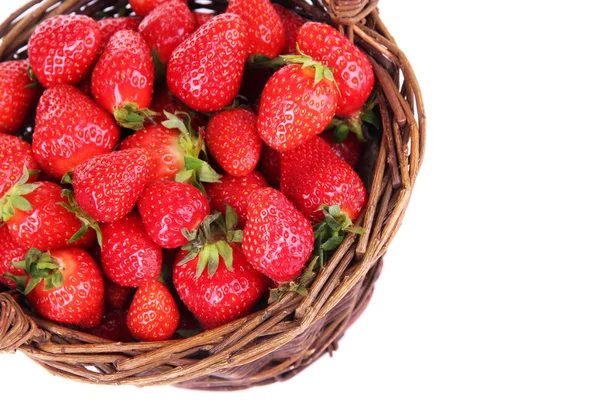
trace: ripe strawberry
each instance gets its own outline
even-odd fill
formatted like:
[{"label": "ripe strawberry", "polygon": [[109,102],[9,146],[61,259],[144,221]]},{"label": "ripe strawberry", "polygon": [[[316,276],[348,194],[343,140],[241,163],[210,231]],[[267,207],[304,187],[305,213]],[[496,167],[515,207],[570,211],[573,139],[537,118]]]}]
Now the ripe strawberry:
[{"label": "ripe strawberry", "polygon": [[197,30],[172,53],[167,70],[167,81],[170,91],[179,99],[194,110],[205,112],[214,112],[231,103],[239,90],[248,48],[247,24],[238,15],[226,13],[216,16]]},{"label": "ripe strawberry", "polygon": [[308,21],[293,11],[286,8],[278,4],[273,4],[273,6],[283,23],[285,35],[285,44],[281,54],[295,54],[296,50],[297,36],[303,24]]},{"label": "ripe strawberry", "polygon": [[127,316],[127,326],[134,337],[143,341],[158,341],[167,340],[172,337],[178,326],[180,318],[180,314],[175,300],[166,286],[162,283],[154,281],[146,284],[138,289],[135,294]]},{"label": "ripe strawberry", "polygon": [[36,123],[33,135],[33,150],[36,160],[40,165],[44,172],[53,177],[60,178],[83,162],[98,154],[110,153],[118,143],[120,135],[119,129],[110,116],[89,98],[76,88],[65,85],[58,85],[45,91],[41,98],[37,108]]},{"label": "ripe strawberry", "polygon": [[263,146],[258,166],[258,170],[263,174],[271,186],[277,189],[280,187],[281,153],[273,149],[268,146]]},{"label": "ripe strawberry", "polygon": [[226,12],[236,14],[243,18],[248,25],[248,34],[249,40],[248,55],[260,54],[269,58],[275,58],[280,54],[285,44],[285,35],[283,23],[269,0],[230,0],[228,7]]},{"label": "ripe strawberry", "polygon": [[124,310],[113,310],[107,312],[103,317],[100,324],[94,328],[90,329],[88,332],[93,335],[115,342],[120,342],[125,343],[135,341],[127,326],[127,312]]},{"label": "ripe strawberry", "polygon": [[106,110],[112,114],[121,126],[137,130],[142,128],[144,120],[148,118],[153,114],[146,108],[151,104],[154,79],[154,66],[150,49],[140,34],[130,30],[122,30],[115,33],[110,39],[105,49],[99,59],[92,73],[92,92],[95,100]]},{"label": "ripe strawberry", "polygon": [[40,83],[47,88],[59,84],[65,84],[76,85],[84,81],[90,74],[98,56],[102,38],[99,26],[92,18],[82,15],[57,15],[42,22],[34,30],[29,40],[28,47],[29,61],[33,72]]},{"label": "ripe strawberry", "polygon": [[102,51],[106,46],[111,37],[117,32],[121,30],[128,30],[137,31],[139,25],[141,21],[141,18],[135,17],[119,17],[115,18],[103,18],[97,22],[101,32],[102,37],[101,41],[100,50]]},{"label": "ripe strawberry", "polygon": [[153,167],[151,156],[148,151],[141,149],[129,149],[96,156],[79,165],[73,172],[72,182],[75,194],[75,199],[82,210],[94,219],[101,222],[108,222],[115,221],[124,217],[133,209],[151,175]]},{"label": "ripe strawberry", "polygon": [[196,29],[200,27],[210,20],[210,19],[214,17],[215,15],[211,13],[206,13],[197,11],[193,13],[195,19],[196,25]]},{"label": "ripe strawberry", "polygon": [[247,260],[255,269],[279,283],[292,281],[299,275],[305,263],[313,250],[313,230],[309,222],[280,191],[270,188],[256,190],[249,196],[247,211],[247,220],[243,236],[243,251]]},{"label": "ripe strawberry", "polygon": [[113,282],[109,279],[105,277],[104,282],[104,296],[105,304],[109,310],[123,310],[128,306],[133,294],[133,288],[119,285]]},{"label": "ripe strawberry", "polygon": [[157,280],[160,274],[162,261],[162,249],[154,243],[145,231],[140,216],[136,213],[130,213],[127,217],[102,225],[103,244],[101,249],[102,267],[104,272],[109,279],[119,285],[129,287],[139,287],[150,281]]},{"label": "ripe strawberry", "polygon": [[212,329],[249,314],[258,302],[268,290],[270,283],[269,279],[252,268],[237,245],[231,245],[231,264],[228,268],[223,257],[218,256],[218,265],[213,273],[207,267],[199,271],[198,265],[204,249],[194,258],[180,265],[186,253],[181,250],[176,259],[176,264],[173,270],[173,282],[179,296],[198,320],[204,329]]},{"label": "ripe strawberry", "polygon": [[27,252],[25,260],[18,262],[15,266],[27,270],[27,279],[17,277],[17,286],[26,296],[29,303],[37,313],[43,317],[56,322],[71,324],[83,328],[92,328],[100,323],[104,310],[103,291],[103,278],[99,268],[91,256],[83,250],[75,248],[55,250],[45,253],[33,248]]},{"label": "ripe strawberry", "polygon": [[320,206],[338,205],[353,221],[358,217],[367,200],[365,187],[355,171],[345,162],[336,156],[324,140],[319,137],[315,137],[305,144],[290,151],[282,154],[281,167],[281,191],[305,216],[315,223],[322,221],[325,216]]},{"label": "ripe strawberry", "polygon": [[260,135],[267,145],[279,151],[285,151],[290,150],[304,143],[314,136],[322,132],[332,120],[337,106],[338,96],[330,71],[318,63],[310,66],[288,65],[277,71],[268,82],[262,94],[257,126]]},{"label": "ripe strawberry", "polygon": [[175,0],[161,4],[152,10],[143,20],[139,26],[139,31],[150,47],[156,49],[161,62],[166,63],[174,49],[188,37],[196,29],[196,21],[194,16],[185,3]]},{"label": "ripe strawberry", "polygon": [[334,153],[341,159],[354,168],[358,165],[359,162],[364,149],[364,143],[353,134],[351,134],[341,141],[336,141],[334,129],[320,135],[320,137],[324,139]]},{"label": "ripe strawberry", "polygon": [[17,268],[12,263],[23,260],[28,250],[28,247],[23,246],[13,239],[7,226],[5,225],[0,225],[0,285],[2,284],[12,289],[16,288],[16,283],[14,280],[4,276],[4,274],[11,274],[15,276],[25,276],[25,270]]},{"label": "ripe strawberry", "polygon": [[191,185],[167,180],[160,180],[149,183],[144,190],[138,202],[138,207],[145,229],[155,243],[164,248],[178,248],[189,241],[183,233],[184,228],[190,232],[195,231],[210,211],[208,201],[200,190]]},{"label": "ripe strawberry", "polygon": [[243,109],[235,109],[221,112],[213,116],[209,121],[206,131],[206,144],[211,154],[220,166],[229,174],[235,176],[243,176],[248,174],[253,171],[258,162],[262,146],[262,141],[256,129],[256,123],[257,117],[250,111]]},{"label": "ripe strawberry", "polygon": [[[0,199],[22,178],[24,169],[25,168],[31,171],[39,170],[39,167],[33,156],[31,146],[23,140],[14,136],[0,133]],[[38,176],[30,174],[27,182],[34,182]]]},{"label": "ripe strawberry", "polygon": [[23,127],[27,118],[34,109],[37,100],[41,92],[41,88],[37,85],[33,87],[27,87],[33,83],[27,73],[28,68],[28,64],[26,60],[20,61],[9,61],[0,63],[0,109],[3,111],[0,114],[0,130],[9,134],[17,134]]},{"label": "ripe strawberry", "polygon": [[340,91],[340,97],[336,114],[342,117],[350,117],[359,112],[371,93],[374,85],[374,78],[372,66],[363,52],[334,28],[322,23],[310,22],[303,25],[297,37],[299,49],[305,54],[333,69],[333,74]]},{"label": "ripe strawberry", "polygon": [[230,206],[238,216],[238,226],[241,230],[245,226],[246,220],[246,213],[248,202],[248,198],[253,191],[260,188],[266,188],[268,185],[264,178],[258,172],[254,171],[247,175],[242,177],[237,177],[229,175],[225,175],[221,178],[221,182],[205,184],[205,188],[213,209],[217,210],[224,214],[226,213],[226,205]]},{"label": "ripe strawberry", "polygon": [[[134,12],[138,15],[143,17],[149,14],[150,12],[161,4],[171,0],[129,0],[130,5]],[[177,0],[182,3],[186,3],[186,0]]]}]

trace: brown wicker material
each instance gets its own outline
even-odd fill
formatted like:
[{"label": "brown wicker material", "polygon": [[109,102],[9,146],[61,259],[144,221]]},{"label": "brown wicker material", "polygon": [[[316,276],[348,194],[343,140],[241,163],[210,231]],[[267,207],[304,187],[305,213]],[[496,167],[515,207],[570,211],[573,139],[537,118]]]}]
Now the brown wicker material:
[{"label": "brown wicker material", "polygon": [[[72,380],[104,384],[129,384],[141,386],[173,384],[192,389],[233,390],[289,379],[326,353],[337,349],[339,340],[347,329],[360,315],[368,303],[382,266],[381,260],[402,222],[423,157],[425,142],[425,114],[420,89],[410,64],[380,19],[376,0],[291,0],[278,2],[313,20],[328,22],[337,27],[368,54],[374,66],[382,125],[381,132],[369,132],[374,138],[370,146],[371,157],[364,162],[362,174],[370,191],[368,204],[359,222],[367,231],[362,236],[349,234],[331,259],[318,273],[310,285],[308,297],[289,293],[263,310],[213,330],[185,339],[151,343],[115,343],[52,323],[34,315],[15,292],[0,293],[0,352],[19,350],[52,373]],[[94,15],[101,11],[107,15],[114,14],[128,2],[122,0],[32,0],[11,15],[0,27],[0,59],[25,58],[27,41],[36,24],[51,16],[73,12]],[[190,3],[191,8],[210,8],[223,12],[228,2],[221,0],[213,0],[210,5]]]}]

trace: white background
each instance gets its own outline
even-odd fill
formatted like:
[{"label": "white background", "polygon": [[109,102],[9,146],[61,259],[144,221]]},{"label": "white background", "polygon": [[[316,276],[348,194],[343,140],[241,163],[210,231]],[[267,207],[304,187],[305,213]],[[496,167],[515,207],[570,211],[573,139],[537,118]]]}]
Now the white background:
[{"label": "white background", "polygon": [[[593,1],[518,1],[488,2],[478,1],[380,0],[383,18],[412,63],[423,88],[428,118],[427,155],[405,221],[387,255],[385,267],[368,310],[343,339],[333,358],[324,358],[289,382],[238,393],[198,393],[170,388],[93,387],[52,377],[21,354],[0,356],[0,382],[31,396],[44,393],[46,397],[103,399],[109,396],[144,396],[150,399],[176,395],[178,399],[355,398],[370,396],[387,399],[596,399],[600,397],[599,246],[600,233],[599,156],[600,30]],[[14,0],[0,5],[1,20],[25,0]]]}]

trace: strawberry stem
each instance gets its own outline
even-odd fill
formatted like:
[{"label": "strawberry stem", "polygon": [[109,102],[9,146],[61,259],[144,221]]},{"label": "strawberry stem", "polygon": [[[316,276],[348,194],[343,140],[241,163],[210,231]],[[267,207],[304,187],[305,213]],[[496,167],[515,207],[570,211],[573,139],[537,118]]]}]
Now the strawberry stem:
[{"label": "strawberry stem", "polygon": [[[55,259],[51,257],[50,253],[41,251],[35,248],[31,248],[26,254],[24,260],[12,263],[14,267],[25,270],[26,276],[21,276],[17,277],[11,274],[3,274],[4,277],[14,280],[17,284],[17,290],[26,295],[30,293],[40,282],[45,281],[44,290],[48,290],[62,286],[64,282],[64,278],[60,270],[60,266]],[[27,276],[30,278],[27,283]]]},{"label": "strawberry stem", "polygon": [[[65,197],[67,197],[68,203],[63,202],[57,203],[75,215],[82,223],[82,227],[69,239],[69,243],[73,243],[83,237],[91,227],[96,232],[97,242],[101,248],[103,239],[102,232],[99,223],[80,208],[75,199],[74,192],[68,189],[63,189],[61,193]],[[63,178],[63,182],[71,180],[67,173]]]},{"label": "strawberry stem", "polygon": [[118,124],[122,127],[132,129],[137,131],[144,128],[144,123],[147,121],[154,123],[153,117],[159,114],[147,108],[140,109],[136,103],[130,103],[125,104],[121,107],[114,109],[114,116]]},{"label": "strawberry stem", "polygon": [[31,193],[39,187],[40,183],[27,183],[32,173],[38,173],[38,171],[29,171],[24,165],[22,176],[5,194],[0,200],[0,213],[1,217],[0,221],[6,222],[15,215],[15,209],[19,209],[23,211],[30,211],[32,207],[31,203],[22,196]]}]

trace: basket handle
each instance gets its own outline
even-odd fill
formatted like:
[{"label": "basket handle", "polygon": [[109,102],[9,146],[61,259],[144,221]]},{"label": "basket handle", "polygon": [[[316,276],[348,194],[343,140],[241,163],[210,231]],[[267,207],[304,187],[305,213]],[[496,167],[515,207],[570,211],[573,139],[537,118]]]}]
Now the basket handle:
[{"label": "basket handle", "polygon": [[333,21],[334,22],[343,25],[355,25],[370,14],[378,5],[378,0],[323,0],[328,11]]},{"label": "basket handle", "polygon": [[30,317],[25,314],[13,296],[17,293],[13,291],[0,293],[0,353],[13,352],[22,345],[30,341],[41,333],[37,325]]}]

